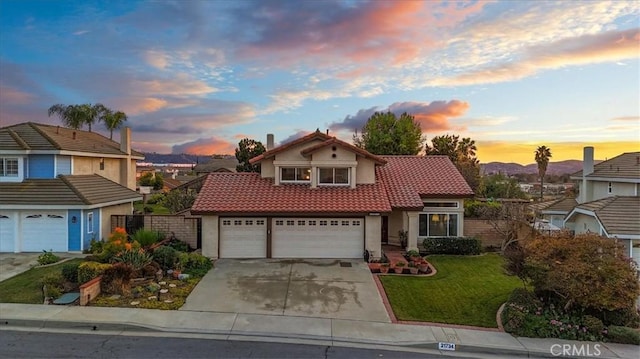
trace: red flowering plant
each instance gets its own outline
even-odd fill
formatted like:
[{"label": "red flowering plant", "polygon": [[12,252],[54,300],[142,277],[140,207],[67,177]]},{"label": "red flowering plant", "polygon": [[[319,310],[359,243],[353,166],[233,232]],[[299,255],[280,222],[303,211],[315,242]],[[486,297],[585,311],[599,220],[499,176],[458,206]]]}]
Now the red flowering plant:
[{"label": "red flowering plant", "polygon": [[104,244],[103,251],[100,256],[102,262],[111,262],[114,257],[126,251],[136,250],[140,248],[140,245],[136,242],[129,242],[127,233],[125,229],[121,227],[116,227],[115,229],[109,236],[106,243]]}]

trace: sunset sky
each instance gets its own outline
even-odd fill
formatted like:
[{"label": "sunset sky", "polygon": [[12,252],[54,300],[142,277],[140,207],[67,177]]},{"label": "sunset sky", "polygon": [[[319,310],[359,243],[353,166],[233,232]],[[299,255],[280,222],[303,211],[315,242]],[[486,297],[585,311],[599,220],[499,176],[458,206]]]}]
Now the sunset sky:
[{"label": "sunset sky", "polygon": [[623,152],[640,151],[640,1],[454,1],[214,1],[42,1],[0,0],[0,124],[4,126],[28,121],[60,125],[59,118],[46,116],[51,104],[101,103],[128,114],[136,150],[164,153],[231,153],[244,136],[265,142],[266,133],[275,133],[276,142],[286,141],[319,128],[349,142],[355,129],[359,129],[374,111],[406,112],[415,116],[427,138],[444,134],[456,134],[476,140],[480,161],[532,163],[534,150],[541,144],[551,148],[554,160],[581,159],[583,145],[595,146],[596,159],[607,159]]}]

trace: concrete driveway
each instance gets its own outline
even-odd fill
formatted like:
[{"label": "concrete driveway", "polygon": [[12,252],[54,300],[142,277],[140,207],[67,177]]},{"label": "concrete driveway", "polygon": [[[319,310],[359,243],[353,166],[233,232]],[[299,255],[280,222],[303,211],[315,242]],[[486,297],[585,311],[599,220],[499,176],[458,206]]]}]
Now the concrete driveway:
[{"label": "concrete driveway", "polygon": [[[0,282],[26,271],[35,266],[39,266],[37,259],[42,252],[37,253],[0,253]],[[77,253],[53,253],[61,258],[61,261],[68,259],[85,257],[87,254]]]},{"label": "concrete driveway", "polygon": [[204,277],[188,297],[185,304],[180,310],[280,315],[361,320],[384,322],[391,322],[369,269],[364,262],[356,260],[275,260],[269,259],[245,260],[222,259],[215,262],[215,268]]},{"label": "concrete driveway", "polygon": [[0,253],[0,281],[3,281],[28,270],[32,267],[38,265],[37,259],[40,253]]}]

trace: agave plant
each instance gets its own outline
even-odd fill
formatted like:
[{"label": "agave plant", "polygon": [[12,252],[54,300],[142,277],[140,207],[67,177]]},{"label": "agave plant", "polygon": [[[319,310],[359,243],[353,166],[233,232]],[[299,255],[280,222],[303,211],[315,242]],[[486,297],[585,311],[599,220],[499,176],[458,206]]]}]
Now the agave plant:
[{"label": "agave plant", "polygon": [[142,249],[133,249],[127,250],[121,252],[113,258],[113,261],[127,264],[131,266],[136,271],[140,270],[147,265],[151,263],[152,259],[151,255]]}]

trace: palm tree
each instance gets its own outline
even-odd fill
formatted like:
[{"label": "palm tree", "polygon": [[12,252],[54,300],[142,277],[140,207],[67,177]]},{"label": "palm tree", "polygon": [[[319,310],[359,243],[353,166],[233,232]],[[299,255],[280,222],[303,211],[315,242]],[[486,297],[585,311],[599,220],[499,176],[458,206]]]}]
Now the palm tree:
[{"label": "palm tree", "polygon": [[48,115],[56,114],[66,126],[75,129],[81,129],[86,123],[89,127],[88,131],[91,132],[92,128],[92,124],[96,123],[99,119],[99,115],[105,108],[102,104],[90,105],[92,104],[70,105],[57,104],[50,107],[48,111]]},{"label": "palm tree", "polygon": [[85,123],[82,115],[80,111],[78,111],[77,105],[71,105],[55,104],[48,109],[48,113],[49,117],[56,113],[65,126],[74,129],[81,129]]},{"label": "palm tree", "polygon": [[127,122],[127,116],[124,112],[120,111],[113,112],[113,111],[105,107],[101,112],[99,119],[104,123],[106,128],[110,131],[110,139],[113,139],[113,133],[114,129],[117,129],[121,127],[126,120]]},{"label": "palm tree", "polygon": [[99,114],[105,110],[105,106],[99,103],[94,105],[89,104],[85,104],[79,105],[80,109],[84,116],[84,121],[88,126],[88,131],[91,132],[92,130],[92,124],[96,123],[99,119]]},{"label": "palm tree", "polygon": [[538,166],[538,170],[540,178],[541,186],[541,190],[540,188],[541,194],[540,198],[542,201],[544,192],[543,187],[544,181],[544,177],[546,173],[549,161],[552,156],[550,148],[544,146],[539,146],[535,152],[535,160]]}]

